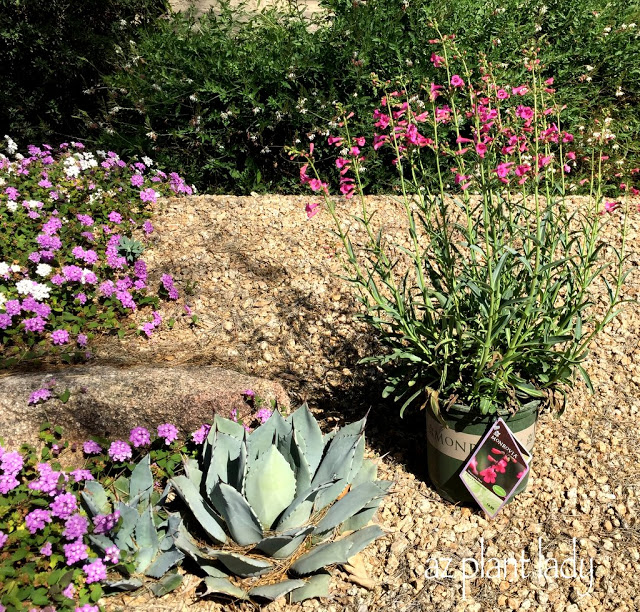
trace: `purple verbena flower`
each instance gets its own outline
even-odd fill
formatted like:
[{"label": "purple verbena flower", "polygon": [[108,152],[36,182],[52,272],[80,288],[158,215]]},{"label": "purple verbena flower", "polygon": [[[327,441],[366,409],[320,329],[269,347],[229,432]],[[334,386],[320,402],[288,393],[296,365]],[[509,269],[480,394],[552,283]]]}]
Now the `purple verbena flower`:
[{"label": "purple verbena flower", "polygon": [[51,555],[52,553],[52,546],[51,542],[46,542],[40,549],[40,554],[47,557]]},{"label": "purple verbena flower", "polygon": [[124,461],[131,458],[132,454],[131,447],[125,442],[117,440],[112,442],[108,451],[110,458],[115,461]]},{"label": "purple verbena flower", "polygon": [[8,539],[8,535],[0,531],[0,550],[3,548]]},{"label": "purple verbena flower", "polygon": [[16,488],[20,485],[20,482],[16,479],[15,475],[5,474],[0,476],[0,494],[4,495]]},{"label": "purple verbena flower", "polygon": [[262,409],[258,410],[255,416],[261,423],[265,423],[271,416],[273,413],[273,411],[269,409],[265,408],[260,408]]},{"label": "purple verbena flower", "polygon": [[25,523],[30,533],[34,534],[45,527],[45,524],[51,522],[51,515],[48,510],[36,509],[27,514],[25,518]]},{"label": "purple verbena flower", "polygon": [[67,330],[61,329],[57,329],[52,332],[51,337],[52,343],[55,345],[60,345],[65,344],[69,342],[69,334]]},{"label": "purple verbena flower", "polygon": [[89,480],[95,480],[90,470],[86,469],[77,469],[70,472],[70,473],[73,476],[75,483]]},{"label": "purple verbena flower", "polygon": [[116,224],[120,224],[122,221],[122,215],[116,211],[111,211],[108,216],[109,221]]},{"label": "purple verbena flower", "polygon": [[168,445],[172,442],[177,439],[178,435],[178,429],[172,424],[167,424],[158,425],[157,431],[158,436],[165,439],[165,444]]},{"label": "purple verbena flower", "polygon": [[132,444],[136,448],[149,445],[151,442],[149,431],[143,427],[136,427],[131,430],[129,439]]},{"label": "purple verbena flower", "polygon": [[65,527],[63,534],[67,540],[76,540],[82,538],[88,531],[88,519],[84,516],[80,514],[74,514],[67,519],[65,523]]},{"label": "purple verbena flower", "polygon": [[66,563],[69,567],[78,561],[83,560],[88,558],[88,547],[83,543],[81,539],[75,541],[68,544],[64,544],[63,548],[66,559]]},{"label": "purple verbena flower", "polygon": [[66,598],[72,599],[74,598],[76,589],[73,583],[69,583],[62,592],[63,596],[68,597]]},{"label": "purple verbena flower", "polygon": [[42,388],[35,391],[30,395],[28,403],[30,405],[39,403],[41,401],[45,401],[49,399],[52,394],[50,389]]},{"label": "purple verbena flower", "polygon": [[101,446],[96,442],[92,440],[89,440],[83,443],[83,452],[88,455],[101,454],[102,450]]},{"label": "purple verbena flower", "polygon": [[114,513],[105,515],[97,515],[92,518],[94,525],[94,534],[102,534],[107,533],[113,529],[117,523],[120,517],[120,513],[117,509]]},{"label": "purple verbena flower", "polygon": [[105,554],[104,559],[110,563],[115,564],[119,562],[120,558],[120,551],[118,547],[114,545],[115,546],[110,546],[105,549]]},{"label": "purple verbena flower", "polygon": [[197,444],[202,444],[207,437],[212,426],[208,424],[203,424],[198,430],[192,433],[192,437],[193,441]]},{"label": "purple verbena flower", "polygon": [[62,519],[66,519],[72,515],[77,508],[77,500],[74,494],[70,493],[64,493],[56,496],[53,502],[50,503],[51,515]]},{"label": "purple verbena flower", "polygon": [[76,341],[79,346],[82,347],[86,346],[88,339],[86,335],[84,334],[78,334]]},{"label": "purple verbena flower", "polygon": [[18,452],[12,451],[14,452],[7,452],[3,453],[0,462],[0,467],[6,475],[16,476],[22,469],[24,464],[24,460],[21,454]]}]

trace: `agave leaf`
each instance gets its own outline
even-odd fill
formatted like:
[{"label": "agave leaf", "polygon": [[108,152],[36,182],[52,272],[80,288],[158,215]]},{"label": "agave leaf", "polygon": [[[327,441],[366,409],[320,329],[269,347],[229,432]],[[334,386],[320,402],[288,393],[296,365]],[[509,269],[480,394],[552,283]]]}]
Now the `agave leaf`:
[{"label": "agave leaf", "polygon": [[160,550],[165,551],[169,550],[173,545],[174,538],[178,536],[180,527],[182,523],[182,518],[178,513],[169,514],[168,518],[159,525],[158,526],[158,530],[163,529],[165,532],[164,536],[161,540],[160,545]]},{"label": "agave leaf", "polygon": [[295,498],[296,486],[295,476],[288,463],[275,446],[271,446],[269,450],[251,465],[247,473],[245,485],[246,499],[254,510],[264,528],[269,529],[280,513],[288,507]]},{"label": "agave leaf", "polygon": [[153,484],[154,480],[150,468],[150,456],[148,453],[144,458],[140,460],[131,473],[129,488],[129,495],[131,498],[139,496],[149,496],[153,490]]},{"label": "agave leaf", "polygon": [[216,414],[214,420],[214,429],[218,432],[224,433],[232,436],[240,440],[244,438],[245,431],[243,426],[239,423],[222,417]]},{"label": "agave leaf", "polygon": [[346,495],[332,505],[321,521],[317,524],[314,533],[321,535],[330,531],[360,511],[374,500],[380,501],[384,496],[392,485],[392,481],[379,481],[375,482],[368,482],[352,488]]},{"label": "agave leaf", "polygon": [[159,555],[151,565],[144,573],[147,576],[155,578],[160,578],[166,574],[168,570],[180,562],[184,558],[184,554],[178,550],[170,550],[172,551],[165,552]]},{"label": "agave leaf", "polygon": [[305,457],[311,473],[313,475],[318,467],[324,451],[324,444],[321,430],[305,402],[290,416],[296,441],[302,452],[302,456]]},{"label": "agave leaf", "polygon": [[349,552],[352,547],[352,543],[345,538],[339,540],[317,545],[308,552],[302,556],[291,566],[291,570],[296,573],[302,575],[309,574],[328,566],[339,563],[345,563],[350,556]]},{"label": "agave leaf", "polygon": [[203,476],[203,473],[197,460],[190,458],[185,459],[187,460],[183,460],[185,474],[189,480],[193,483],[195,487],[199,490],[200,488]]},{"label": "agave leaf", "polygon": [[156,597],[161,597],[176,589],[182,583],[182,576],[176,572],[174,573],[168,574],[156,583],[150,585],[150,589]]},{"label": "agave leaf", "polygon": [[313,526],[310,525],[302,529],[294,529],[282,534],[265,538],[255,547],[270,557],[278,559],[282,559],[290,557],[300,546],[306,538],[313,530]]},{"label": "agave leaf", "polygon": [[340,525],[340,533],[359,530],[366,526],[371,520],[377,511],[381,500],[375,500],[366,506],[359,512],[355,514]]},{"label": "agave leaf", "polygon": [[96,546],[104,553],[108,547],[115,545],[113,540],[106,536],[102,534],[92,534],[88,536],[91,542]]},{"label": "agave leaf", "polygon": [[159,549],[159,538],[153,521],[152,508],[148,505],[144,512],[139,517],[135,529],[135,539],[138,549],[136,557],[136,571],[143,574],[149,566]]},{"label": "agave leaf", "polygon": [[115,543],[119,548],[133,552],[135,547],[132,537],[140,516],[137,510],[133,507],[127,505],[122,502],[118,502],[115,506],[120,513],[121,519],[120,525],[115,537]]},{"label": "agave leaf", "polygon": [[351,483],[353,487],[369,482],[376,480],[377,476],[377,469],[378,467],[377,462],[369,459],[364,459],[360,469],[356,475]]},{"label": "agave leaf", "polygon": [[216,542],[226,543],[227,537],[222,528],[217,517],[209,506],[205,504],[194,484],[185,476],[180,475],[175,477],[169,481],[189,508],[206,533]]},{"label": "agave leaf", "polygon": [[81,495],[84,502],[90,515],[94,516],[98,514],[104,514],[109,513],[111,505],[104,489],[97,481],[93,480],[94,481],[85,481],[85,488]]},{"label": "agave leaf", "polygon": [[274,444],[274,440],[276,446],[280,446],[284,438],[290,436],[292,429],[291,423],[286,422],[278,410],[274,410],[271,416],[268,420],[253,431],[247,438],[248,460],[250,464],[258,457],[268,450]]},{"label": "agave leaf", "polygon": [[120,580],[113,582],[106,582],[105,585],[107,588],[108,592],[117,591],[131,591],[139,589],[143,585],[142,581],[136,578],[129,578],[127,579]]},{"label": "agave leaf", "polygon": [[155,506],[160,506],[164,503],[168,496],[171,490],[171,486],[169,482],[168,481],[161,495],[157,498],[153,504]]},{"label": "agave leaf", "polygon": [[214,577],[226,577],[227,574],[209,564],[216,559],[215,551],[210,554],[199,547],[182,524],[174,541],[177,548],[189,556],[205,571],[210,575]]},{"label": "agave leaf", "polygon": [[372,525],[343,538],[316,546],[300,558],[290,567],[296,574],[309,574],[329,565],[346,563],[348,559],[384,533],[378,525]]},{"label": "agave leaf", "polygon": [[313,488],[310,487],[302,493],[296,497],[286,510],[282,514],[275,528],[277,532],[279,532],[298,527],[306,523],[311,515],[313,507],[313,503],[318,492],[332,485],[332,481]]},{"label": "agave leaf", "polygon": [[228,574],[224,572],[216,567],[207,563],[203,563],[202,561],[198,561],[199,564],[199,568],[203,571],[208,575],[215,578],[228,578]]},{"label": "agave leaf", "polygon": [[293,591],[289,595],[289,603],[298,603],[311,598],[329,596],[330,574],[326,573],[319,573],[309,578],[305,581],[305,585]]},{"label": "agave leaf", "polygon": [[226,522],[232,537],[237,544],[244,546],[258,543],[264,537],[260,522],[251,507],[240,493],[232,487],[224,483],[219,483],[212,493],[212,502]]},{"label": "agave leaf", "polygon": [[298,580],[287,579],[275,584],[253,588],[248,593],[249,596],[267,599],[271,601],[275,600],[306,584],[304,580]]},{"label": "agave leaf", "polygon": [[273,565],[268,561],[251,557],[237,553],[222,551],[216,551],[217,560],[219,561],[234,574],[241,577],[259,576],[273,569]]},{"label": "agave leaf", "polygon": [[313,471],[299,442],[299,437],[294,429],[289,446],[289,460],[296,477],[296,491],[304,491],[310,487],[315,467]]},{"label": "agave leaf", "polygon": [[221,594],[228,595],[237,599],[241,599],[243,600],[248,599],[247,593],[240,588],[232,584],[228,579],[212,577],[204,577],[204,583],[206,587],[206,591],[199,596],[204,597],[211,594]]},{"label": "agave leaf", "polygon": [[364,452],[364,426],[366,418],[360,421],[346,426],[339,431],[331,441],[327,450],[320,464],[312,482],[312,486],[316,486],[322,483],[332,480],[337,482],[319,493],[315,501],[315,510],[318,511],[325,507],[337,498],[344,488],[361,468]]},{"label": "agave leaf", "polygon": [[212,451],[211,459],[206,472],[205,481],[205,490],[208,498],[219,481],[229,484],[235,485],[238,479],[238,472],[241,466],[240,453],[243,441],[225,433],[218,433],[213,446]]}]

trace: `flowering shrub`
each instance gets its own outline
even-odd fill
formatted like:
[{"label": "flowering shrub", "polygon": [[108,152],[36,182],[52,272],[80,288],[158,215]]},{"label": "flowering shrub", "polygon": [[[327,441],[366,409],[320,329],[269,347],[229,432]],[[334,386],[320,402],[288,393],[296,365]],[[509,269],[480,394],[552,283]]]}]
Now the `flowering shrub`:
[{"label": "flowering shrub", "polygon": [[[639,34],[637,2],[589,0],[577,0],[568,5],[562,0],[454,0],[445,3],[428,0],[373,0],[361,1],[323,0],[319,4],[331,14],[307,17],[294,6],[256,13],[220,0],[211,13],[196,24],[179,14],[142,32],[137,44],[123,48],[119,63],[95,92],[95,97],[106,96],[105,112],[94,118],[100,130],[96,136],[104,145],[126,153],[147,154],[182,173],[206,191],[247,194],[252,191],[291,192],[298,189],[296,168],[284,153],[285,145],[298,141],[300,149],[312,142],[316,148],[315,164],[333,187],[338,185],[329,173],[330,150],[325,137],[336,129],[331,120],[338,102],[355,111],[350,128],[371,142],[374,129],[367,116],[380,96],[369,75],[374,72],[384,80],[403,74],[408,81],[437,80],[437,69],[430,60],[431,50],[424,39],[435,38],[434,21],[449,32],[458,32],[459,47],[471,54],[482,52],[506,73],[504,82],[518,82],[522,76],[522,49],[537,45],[545,67],[545,78],[556,76],[559,103],[569,105],[564,117],[565,129],[573,133],[607,109],[616,123],[617,156],[639,160],[637,143],[640,126],[636,111],[640,89],[635,52]],[[366,193],[382,193],[398,187],[398,178],[383,148],[380,157],[370,155],[361,180]],[[437,176],[432,158],[424,161],[432,171],[424,180]]]},{"label": "flowering shrub", "polygon": [[[139,256],[142,248],[132,245],[131,233],[138,230],[147,235],[154,230],[149,218],[159,195],[192,194],[192,189],[175,173],[167,174],[155,168],[149,158],[127,164],[114,152],[89,153],[81,143],[62,144],[57,151],[48,146],[29,146],[27,157],[17,153],[17,146],[9,137],[5,137],[7,152],[15,158],[0,156],[0,356],[7,365],[27,354],[38,354],[58,347],[68,354],[82,354],[88,341],[95,333],[116,329],[122,335],[125,331],[119,319],[145,306],[156,307],[158,300],[149,292],[146,263]],[[179,298],[171,276],[165,273],[161,281],[169,299]],[[143,324],[141,330],[148,336],[161,322],[160,314],[153,312],[153,321]]]},{"label": "flowering shrub", "polygon": [[[356,219],[365,237],[364,252],[358,252],[342,222],[341,207],[328,196],[328,186],[317,173],[312,150],[298,153],[307,161],[300,171],[302,182],[323,197],[346,251],[344,263],[366,310],[365,319],[376,329],[388,352],[364,360],[393,365],[384,394],[403,402],[402,411],[415,400],[429,398],[436,415],[442,402],[467,404],[476,413],[488,414],[504,408],[516,411],[524,405],[550,398],[580,373],[590,387],[589,377],[583,366],[591,339],[618,313],[624,276],[626,229],[630,195],[637,194],[638,169],[620,170],[614,179],[619,184],[615,201],[603,196],[606,135],[602,135],[587,156],[575,148],[574,136],[563,128],[561,108],[554,100],[553,78],[544,78],[533,50],[525,61],[529,76],[525,82],[509,83],[499,81],[484,61],[472,70],[450,36],[430,41],[443,47],[430,58],[442,73],[438,82],[424,83],[415,96],[402,88],[389,92],[374,113],[373,149],[389,148],[401,182],[408,234],[407,244],[385,242],[374,228],[362,191],[360,172],[366,159],[362,149],[366,139],[350,134],[347,114],[341,122],[342,132],[328,141],[341,150],[336,162],[341,193],[347,198],[360,195],[362,211]],[[569,183],[578,161],[591,165],[588,202],[580,207],[568,203]],[[603,225],[620,223],[619,244],[611,245],[608,262],[602,262],[599,232]],[[430,156],[437,169],[437,189],[432,191],[423,176]],[[601,312],[591,308],[596,282],[605,287]],[[309,218],[318,213],[317,203],[306,206]]]}]

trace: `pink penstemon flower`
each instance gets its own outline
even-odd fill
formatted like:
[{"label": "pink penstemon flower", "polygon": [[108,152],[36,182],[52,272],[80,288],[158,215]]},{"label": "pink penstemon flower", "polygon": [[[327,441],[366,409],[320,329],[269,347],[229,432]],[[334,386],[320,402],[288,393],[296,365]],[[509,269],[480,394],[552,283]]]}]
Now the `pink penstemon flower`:
[{"label": "pink penstemon flower", "polygon": [[431,54],[430,61],[433,63],[434,67],[438,68],[444,65],[445,61],[444,57],[437,55],[435,52]]}]

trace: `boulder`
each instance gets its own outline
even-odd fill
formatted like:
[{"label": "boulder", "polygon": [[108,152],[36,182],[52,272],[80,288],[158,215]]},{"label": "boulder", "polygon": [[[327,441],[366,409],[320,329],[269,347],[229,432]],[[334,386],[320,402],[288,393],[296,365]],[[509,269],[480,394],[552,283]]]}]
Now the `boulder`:
[{"label": "boulder", "polygon": [[[289,408],[289,398],[281,384],[212,366],[133,367],[121,368],[109,366],[93,365],[89,367],[68,368],[53,372],[14,374],[0,378],[0,436],[9,448],[18,448],[23,442],[36,443],[41,423],[46,421],[63,427],[65,440],[81,441],[92,435],[127,440],[131,427],[142,426],[152,429],[163,423],[172,423],[178,427],[182,435],[187,436],[218,413],[228,417],[233,408],[241,419],[252,413],[251,407],[244,401],[243,390],[252,389],[258,397],[268,401],[275,400],[281,408]],[[70,395],[66,404],[55,398],[34,405],[27,404],[32,391],[52,384],[54,393],[60,394],[69,389]]]}]

